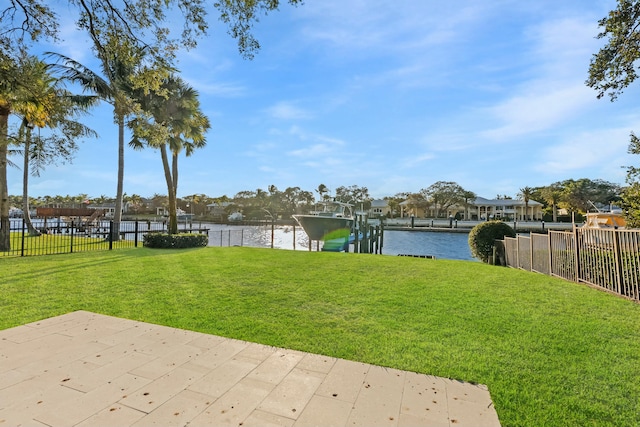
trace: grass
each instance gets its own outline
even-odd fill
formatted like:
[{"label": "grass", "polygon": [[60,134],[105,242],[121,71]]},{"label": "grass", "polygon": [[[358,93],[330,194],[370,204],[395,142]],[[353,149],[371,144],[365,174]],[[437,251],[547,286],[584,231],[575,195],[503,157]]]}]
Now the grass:
[{"label": "grass", "polygon": [[141,248],[40,257],[0,259],[0,330],[79,309],[413,371],[485,384],[489,387],[502,426],[640,426],[640,305],[588,287],[533,273],[469,262],[366,255],[284,251],[249,248],[208,248],[174,251]]}]

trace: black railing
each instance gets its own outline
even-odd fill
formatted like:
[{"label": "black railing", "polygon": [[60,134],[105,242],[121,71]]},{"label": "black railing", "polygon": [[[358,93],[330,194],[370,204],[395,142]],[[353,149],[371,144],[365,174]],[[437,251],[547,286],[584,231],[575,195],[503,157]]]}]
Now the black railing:
[{"label": "black railing", "polygon": [[[80,221],[74,221],[66,222],[59,219],[49,219],[49,221],[41,220],[34,220],[34,224],[37,234],[30,234],[25,223],[21,221],[11,221],[10,238],[10,250],[0,252],[0,256],[28,256],[57,254],[136,247],[142,244],[143,234],[158,232],[166,232],[166,223],[162,222],[142,221],[123,221],[118,224],[111,221],[103,221],[92,224],[86,224]],[[178,232],[209,233],[207,228],[189,228],[185,227]]]}]

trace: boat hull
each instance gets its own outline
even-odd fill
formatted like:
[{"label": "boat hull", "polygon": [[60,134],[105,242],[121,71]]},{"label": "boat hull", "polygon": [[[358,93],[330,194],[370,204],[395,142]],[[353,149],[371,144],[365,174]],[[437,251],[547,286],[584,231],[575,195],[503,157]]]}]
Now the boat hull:
[{"label": "boat hull", "polygon": [[310,240],[324,240],[331,233],[340,230],[347,230],[347,238],[353,225],[353,219],[346,217],[327,217],[311,215],[293,215],[293,217],[303,229],[304,229]]}]

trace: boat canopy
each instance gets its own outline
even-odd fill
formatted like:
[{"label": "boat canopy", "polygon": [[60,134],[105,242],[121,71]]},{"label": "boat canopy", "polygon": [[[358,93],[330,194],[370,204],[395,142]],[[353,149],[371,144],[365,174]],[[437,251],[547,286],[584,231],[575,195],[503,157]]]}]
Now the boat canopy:
[{"label": "boat canopy", "polygon": [[346,203],[334,201],[330,202],[322,202],[323,207],[323,211],[318,211],[314,214],[318,216],[329,217],[351,217],[351,208],[353,205]]}]

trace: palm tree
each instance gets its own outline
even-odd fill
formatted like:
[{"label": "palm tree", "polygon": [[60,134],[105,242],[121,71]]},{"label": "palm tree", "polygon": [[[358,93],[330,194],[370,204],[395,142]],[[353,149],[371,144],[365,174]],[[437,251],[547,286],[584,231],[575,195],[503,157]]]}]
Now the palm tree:
[{"label": "palm tree", "polygon": [[519,198],[524,201],[525,205],[525,209],[524,218],[525,221],[528,221],[528,210],[529,202],[531,198],[533,195],[534,189],[530,187],[526,186],[525,187],[520,189],[518,195]]},{"label": "palm tree", "polygon": [[3,76],[0,80],[0,251],[10,251],[10,231],[9,208],[9,201],[7,175],[7,171],[9,147],[10,140],[8,130],[9,117],[21,104],[25,96],[25,85],[17,81],[19,74],[19,65],[13,61],[3,57],[2,65],[6,72],[6,76]]},{"label": "palm tree", "polygon": [[[116,198],[112,239],[118,240],[120,235],[119,230],[122,214],[123,203],[124,161],[124,134],[126,118],[136,110],[136,105],[131,96],[134,90],[133,79],[136,69],[142,61],[141,55],[131,49],[127,61],[116,56],[110,56],[106,50],[102,49],[99,57],[104,77],[78,62],[61,54],[53,53],[48,53],[48,55],[57,59],[58,63],[53,69],[61,72],[66,79],[80,84],[84,90],[92,93],[113,106],[114,120],[118,127],[118,161]],[[127,51],[121,45],[121,52]]]},{"label": "palm tree", "polygon": [[[50,82],[46,74],[44,64],[31,57],[24,55],[13,61],[3,61],[4,66],[8,67],[12,78],[0,82],[0,251],[10,251],[10,230],[7,173],[9,146],[8,121],[11,114],[17,115],[22,118],[21,134],[17,140],[27,140],[26,144],[30,144],[30,130],[28,124],[33,123],[38,125],[46,123],[46,118],[51,112],[55,111],[56,99],[55,93],[48,89]],[[29,151],[26,156],[29,158]],[[29,173],[27,168],[25,173]]]},{"label": "palm tree", "polygon": [[561,200],[562,196],[562,192],[560,188],[556,186],[552,185],[542,189],[542,196],[546,202],[552,205],[552,213],[553,219],[552,217],[553,222],[557,222],[557,216],[558,204]]},{"label": "palm tree", "polygon": [[[129,145],[137,149],[141,149],[146,145],[160,150],[168,192],[169,212],[169,224],[168,231],[171,235],[177,233],[177,198],[178,176],[178,157],[183,148],[186,155],[190,156],[195,149],[203,147],[206,143],[205,133],[210,127],[209,120],[201,111],[197,92],[177,76],[170,76],[164,82],[160,92],[151,91],[145,94],[140,90],[136,96],[147,117],[138,117],[129,123],[134,135]],[[167,148],[172,152],[172,160],[170,166]]]},{"label": "palm tree", "polygon": [[[36,58],[27,58],[22,67],[23,73],[29,73],[32,77],[31,95],[34,101],[30,108],[23,112],[23,118],[19,134],[19,140],[24,141],[23,156],[23,184],[22,207],[24,221],[30,235],[40,235],[39,231],[35,229],[31,221],[28,192],[28,185],[30,172],[37,177],[44,166],[57,160],[70,161],[77,147],[76,139],[85,136],[95,136],[95,132],[72,118],[84,112],[98,100],[90,96],[75,96],[59,86],[60,81],[55,79],[48,73],[46,64]],[[33,127],[47,127],[55,131],[44,137],[38,136],[35,140],[31,139]]]}]

